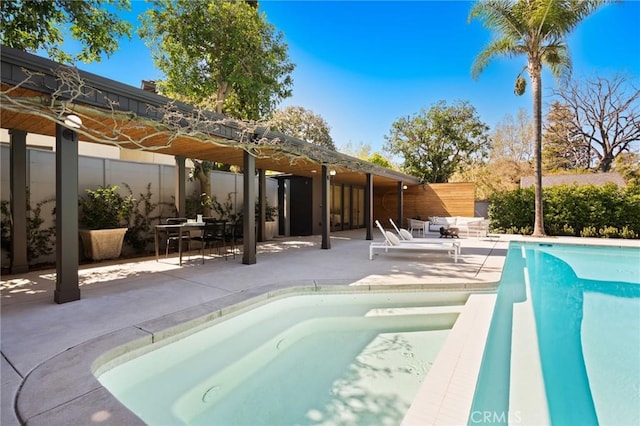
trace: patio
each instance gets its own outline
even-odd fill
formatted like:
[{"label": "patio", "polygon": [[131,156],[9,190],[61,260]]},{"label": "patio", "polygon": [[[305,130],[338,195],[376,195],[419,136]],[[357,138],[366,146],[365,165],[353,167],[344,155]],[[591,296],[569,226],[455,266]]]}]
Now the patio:
[{"label": "patio", "polygon": [[[101,419],[89,402],[96,393],[87,383],[93,377],[72,377],[73,366],[60,370],[47,368],[57,364],[53,360],[92,340],[104,345],[109,344],[109,335],[128,329],[139,333],[150,323],[166,328],[203,315],[214,306],[220,309],[269,292],[296,286],[318,287],[333,286],[410,284],[426,288],[493,288],[499,279],[509,240],[495,238],[461,239],[462,253],[457,264],[444,254],[379,254],[371,262],[368,258],[368,242],[364,237],[365,229],[331,233],[331,250],[320,250],[321,236],[281,238],[258,245],[259,262],[253,265],[242,265],[242,256],[227,259],[209,258],[202,265],[200,256],[194,250],[180,268],[175,255],[157,262],[151,257],[124,263],[111,262],[82,267],[79,274],[82,300],[61,305],[53,303],[52,293],[55,288],[55,270],[31,272],[17,276],[5,276],[1,282],[2,290],[2,402],[0,423],[7,425],[21,424],[16,409],[16,394],[20,393],[17,408],[24,424],[67,424],[82,419],[113,425],[131,419],[126,411],[120,416],[116,407],[106,418]],[[84,374],[100,352],[76,351],[73,365],[85,366]],[[376,232],[373,240],[381,242],[381,236]],[[74,392],[83,396],[74,400]],[[88,385],[86,396],[81,389]]]}]

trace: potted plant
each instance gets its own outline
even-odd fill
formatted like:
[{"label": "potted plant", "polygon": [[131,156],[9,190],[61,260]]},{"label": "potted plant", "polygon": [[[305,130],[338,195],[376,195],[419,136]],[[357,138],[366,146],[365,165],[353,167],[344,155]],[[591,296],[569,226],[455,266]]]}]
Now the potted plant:
[{"label": "potted plant", "polygon": [[124,197],[117,192],[118,186],[113,185],[99,188],[95,190],[86,189],[86,197],[80,198],[80,210],[79,215],[80,235],[86,257],[95,261],[99,260],[116,258],[120,256],[124,238],[127,229],[126,222],[134,205],[134,200],[131,195]]},{"label": "potted plant", "polygon": [[265,240],[272,240],[277,232],[277,224],[276,219],[278,212],[277,207],[270,205],[267,200],[265,208]]},{"label": "potted plant", "polygon": [[[273,239],[277,232],[277,223],[276,218],[278,214],[278,208],[269,204],[268,200],[266,200],[265,211],[265,232],[264,239],[268,241]],[[255,213],[256,221],[260,220],[259,219],[259,205],[256,201],[255,208]]]}]

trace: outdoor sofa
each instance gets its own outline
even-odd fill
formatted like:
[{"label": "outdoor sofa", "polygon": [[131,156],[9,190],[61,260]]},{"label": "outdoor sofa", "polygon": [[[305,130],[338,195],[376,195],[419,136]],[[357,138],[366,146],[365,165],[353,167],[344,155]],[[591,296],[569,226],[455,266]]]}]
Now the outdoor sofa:
[{"label": "outdoor sofa", "polygon": [[440,217],[435,216],[429,217],[428,224],[429,232],[439,232],[441,227],[447,228],[452,227],[458,228],[458,234],[464,234],[467,236],[486,237],[488,233],[489,221],[482,217],[466,217],[462,216]]}]

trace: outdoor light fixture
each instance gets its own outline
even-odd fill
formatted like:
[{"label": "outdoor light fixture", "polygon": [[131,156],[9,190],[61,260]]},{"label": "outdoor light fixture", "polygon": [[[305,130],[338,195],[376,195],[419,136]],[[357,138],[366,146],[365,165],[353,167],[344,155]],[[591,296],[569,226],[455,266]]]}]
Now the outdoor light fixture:
[{"label": "outdoor light fixture", "polygon": [[64,122],[64,126],[71,129],[78,129],[82,126],[82,122],[81,118],[76,115],[72,114],[71,114],[67,116],[66,115]]},{"label": "outdoor light fixture", "polygon": [[77,135],[74,130],[78,129],[82,126],[82,122],[81,118],[76,115],[71,114],[66,116],[63,124],[65,128],[62,131],[62,136],[65,138],[74,142],[77,142]]},{"label": "outdoor light fixture", "polygon": [[403,185],[403,190],[407,190],[408,188],[408,186],[407,185]]},{"label": "outdoor light fixture", "polygon": [[336,170],[331,169],[329,172],[330,177],[331,176],[335,176],[336,174]]}]

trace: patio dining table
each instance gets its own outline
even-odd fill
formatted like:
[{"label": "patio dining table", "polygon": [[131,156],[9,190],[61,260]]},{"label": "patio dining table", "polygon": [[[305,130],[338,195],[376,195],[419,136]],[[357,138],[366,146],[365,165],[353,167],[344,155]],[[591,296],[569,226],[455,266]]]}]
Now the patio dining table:
[{"label": "patio dining table", "polygon": [[[202,231],[205,225],[205,222],[186,222],[181,224],[160,224],[155,226],[154,241],[155,239],[155,247],[156,261],[159,261],[159,233],[173,231],[177,230],[179,233],[178,243],[179,263],[180,267],[182,264],[182,245],[183,235],[193,230],[197,230]],[[204,262],[204,249],[202,249],[202,256]]]}]

